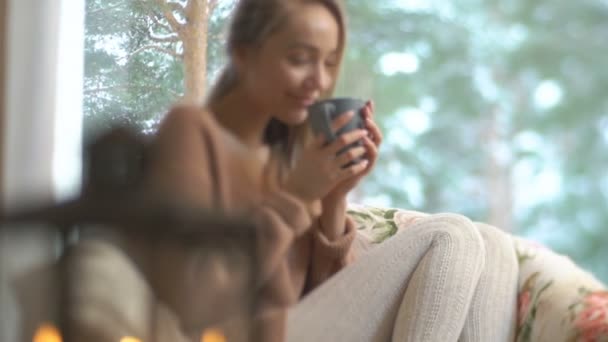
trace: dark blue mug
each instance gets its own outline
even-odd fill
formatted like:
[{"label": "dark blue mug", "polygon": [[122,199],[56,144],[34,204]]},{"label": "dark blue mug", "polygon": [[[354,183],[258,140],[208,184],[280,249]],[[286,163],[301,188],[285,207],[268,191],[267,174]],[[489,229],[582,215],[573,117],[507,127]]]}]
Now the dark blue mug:
[{"label": "dark blue mug", "polygon": [[[358,129],[364,129],[365,127],[363,116],[363,110],[365,107],[365,101],[359,99],[343,97],[344,98],[333,98],[320,101],[315,103],[308,108],[309,119],[313,132],[317,135],[321,133],[324,135],[329,143],[333,142],[337,137],[345,133]],[[353,110],[355,114],[350,121],[336,132],[332,132],[332,123],[337,117]],[[362,146],[362,142],[358,141],[338,151],[338,155],[355,146]],[[348,167],[362,160],[364,158],[359,158],[344,166]]]}]

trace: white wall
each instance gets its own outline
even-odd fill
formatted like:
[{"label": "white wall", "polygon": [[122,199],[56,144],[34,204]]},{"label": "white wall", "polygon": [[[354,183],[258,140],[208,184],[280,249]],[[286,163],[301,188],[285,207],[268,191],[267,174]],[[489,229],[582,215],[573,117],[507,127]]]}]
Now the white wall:
[{"label": "white wall", "polygon": [[63,198],[78,189],[80,168],[79,164],[82,118],[82,106],[84,11],[83,0],[8,0],[9,28],[7,64],[6,117],[4,191],[4,202],[10,208],[29,203]]},{"label": "white wall", "polygon": [[[83,72],[84,0],[7,0],[8,23],[7,38],[4,139],[3,143],[4,151],[2,189],[2,202],[7,209],[65,198],[77,190],[80,180],[80,151],[82,112],[81,107]],[[41,270],[52,264],[56,255],[56,236],[44,233],[44,229],[29,228],[26,232],[0,233],[0,341],[14,342],[32,340],[21,334],[24,329],[29,330],[44,320],[52,320],[53,311],[57,308],[48,295],[51,290],[51,277]],[[26,309],[18,305],[19,295],[25,292],[35,296],[29,299],[36,304],[27,307],[37,309],[24,318]]]},{"label": "white wall", "polygon": [[81,183],[82,122],[83,104],[84,67],[84,0],[63,0],[60,14],[58,63],[56,72],[57,80],[56,97],[54,151],[53,167],[54,197],[60,201],[78,194]]}]

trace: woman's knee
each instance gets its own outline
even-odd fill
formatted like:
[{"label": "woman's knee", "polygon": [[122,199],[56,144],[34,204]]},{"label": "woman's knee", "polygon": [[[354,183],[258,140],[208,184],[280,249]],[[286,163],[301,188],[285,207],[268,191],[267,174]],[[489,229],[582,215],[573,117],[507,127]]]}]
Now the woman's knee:
[{"label": "woman's knee", "polygon": [[434,235],[433,243],[438,244],[447,243],[454,245],[463,250],[474,258],[478,258],[482,263],[485,257],[485,245],[482,237],[479,231],[473,222],[465,216],[459,214],[447,213],[442,213],[429,216],[421,220],[419,223],[426,227],[421,228]]},{"label": "woman's knee", "polygon": [[511,255],[515,258],[515,247],[513,239],[511,235],[504,231],[496,227],[483,223],[475,223],[476,226],[481,235],[487,250],[490,251],[494,251],[495,253],[502,252],[500,253]]},{"label": "woman's knee", "polygon": [[467,217],[459,214],[449,213],[440,213],[442,214],[437,214],[427,217],[433,222],[436,229],[445,235],[465,239],[476,245],[483,246],[483,240],[481,235],[475,224]]}]

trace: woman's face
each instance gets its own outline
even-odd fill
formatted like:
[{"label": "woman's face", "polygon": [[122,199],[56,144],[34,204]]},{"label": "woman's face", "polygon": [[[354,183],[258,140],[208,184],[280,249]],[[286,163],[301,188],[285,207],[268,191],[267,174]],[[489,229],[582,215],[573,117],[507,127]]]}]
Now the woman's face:
[{"label": "woman's face", "polygon": [[263,43],[260,48],[245,53],[242,70],[245,74],[245,86],[251,97],[261,109],[288,125],[295,125],[304,122],[307,117],[307,107],[313,103],[332,86],[339,63],[339,28],[336,20],[324,5],[309,2],[294,6],[285,25]]}]

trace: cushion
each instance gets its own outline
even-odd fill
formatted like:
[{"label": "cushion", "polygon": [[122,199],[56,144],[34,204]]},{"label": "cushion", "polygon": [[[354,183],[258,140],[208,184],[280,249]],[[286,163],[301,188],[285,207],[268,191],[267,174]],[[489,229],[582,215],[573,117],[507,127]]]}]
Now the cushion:
[{"label": "cushion", "polygon": [[608,292],[605,286],[591,274],[578,266],[568,257],[557,253],[537,243],[518,237],[514,237],[514,243],[520,266],[519,276],[518,315],[518,342],[539,341],[608,341]]}]

